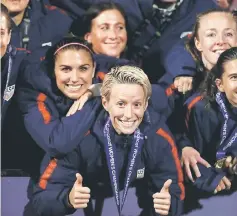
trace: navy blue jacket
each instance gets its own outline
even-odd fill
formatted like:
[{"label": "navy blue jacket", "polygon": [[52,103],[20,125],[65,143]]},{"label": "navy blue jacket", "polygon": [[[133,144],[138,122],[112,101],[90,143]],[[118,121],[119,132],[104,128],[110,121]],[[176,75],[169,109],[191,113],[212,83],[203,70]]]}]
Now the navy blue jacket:
[{"label": "navy blue jacket", "polygon": [[[49,47],[51,46],[60,40],[69,32],[72,22],[71,17],[67,15],[64,11],[56,7],[49,4],[48,0],[42,0],[38,1],[34,0],[31,0],[26,10],[25,17],[28,12],[30,22],[29,26],[24,20],[17,26],[13,23],[13,26],[11,40],[11,44],[17,47],[22,47],[26,48],[31,51],[44,46]],[[25,43],[21,42],[24,40],[29,40],[29,41]],[[27,31],[29,33],[23,33]],[[27,25],[29,27],[24,27]]]},{"label": "navy blue jacket", "polygon": [[[91,188],[92,197],[102,196],[111,197],[112,193],[105,156],[103,144],[104,140],[103,129],[108,115],[103,109],[97,118],[95,123],[91,129],[80,143],[76,149],[65,156],[61,158],[53,158],[48,155],[46,155],[42,163],[41,170],[41,176],[34,190],[33,199],[33,205],[39,215],[49,216],[71,214],[76,210],[68,205],[68,195],[75,181],[75,175],[78,171],[83,177],[83,185]],[[145,138],[141,153],[138,154],[138,160],[135,166],[135,170],[141,169],[145,168],[145,178],[149,184],[150,199],[142,202],[148,202],[152,213],[148,215],[156,215],[153,208],[152,194],[160,191],[164,183],[168,178],[173,180],[170,190],[172,199],[171,212],[170,216],[181,215],[182,207],[182,201],[184,197],[184,191],[182,171],[177,151],[172,135],[160,116],[149,108],[145,114],[145,118],[139,127]],[[116,134],[111,137],[112,141],[116,146],[116,150],[118,161],[118,173],[123,176],[127,165],[127,159],[133,136],[123,136]],[[131,179],[132,183],[140,180],[135,178],[137,172],[133,172]],[[123,190],[124,177],[121,180],[119,188]],[[96,98],[94,103],[101,103],[100,99]],[[72,121],[77,121],[75,117]],[[99,184],[101,188],[99,191]]]},{"label": "navy blue jacket", "polygon": [[11,99],[15,91],[16,87],[17,78],[20,70],[21,64],[23,60],[26,56],[28,51],[24,50],[18,49],[10,45],[9,44],[6,54],[2,57],[1,62],[2,66],[1,75],[1,120],[2,124],[6,115],[7,110],[11,102]]},{"label": "navy blue jacket", "polygon": [[[209,103],[199,94],[195,94],[187,100],[185,104],[187,110],[186,114],[187,134],[190,141],[188,146],[195,148],[205,160],[207,160],[213,167],[216,161],[216,156],[217,148],[220,142],[221,138],[221,127],[224,123],[224,119],[216,103],[215,102]],[[196,186],[206,191],[213,191],[217,185],[218,181],[227,173],[221,171],[214,168],[206,168],[201,165],[198,165],[202,175],[201,178],[197,179]],[[237,145],[234,144],[229,153],[236,156]],[[208,183],[205,187],[202,181],[206,182],[211,179],[213,180]],[[233,114],[236,120],[236,109],[233,109]]]}]

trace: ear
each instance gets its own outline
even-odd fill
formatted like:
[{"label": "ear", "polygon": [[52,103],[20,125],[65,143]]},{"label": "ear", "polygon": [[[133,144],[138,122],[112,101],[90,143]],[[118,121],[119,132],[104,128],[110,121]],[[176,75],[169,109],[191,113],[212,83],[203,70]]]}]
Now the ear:
[{"label": "ear", "polygon": [[224,87],[222,83],[221,79],[217,79],[216,78],[215,83],[217,87],[220,92],[224,92]]},{"label": "ear", "polygon": [[91,33],[89,32],[85,34],[84,39],[89,43],[91,43],[92,42]]},{"label": "ear", "polygon": [[201,52],[202,50],[202,48],[199,40],[195,37],[194,40],[195,45],[197,49]]},{"label": "ear", "polygon": [[108,112],[108,102],[105,97],[106,96],[102,96],[101,100],[102,98],[102,104],[105,110]]}]

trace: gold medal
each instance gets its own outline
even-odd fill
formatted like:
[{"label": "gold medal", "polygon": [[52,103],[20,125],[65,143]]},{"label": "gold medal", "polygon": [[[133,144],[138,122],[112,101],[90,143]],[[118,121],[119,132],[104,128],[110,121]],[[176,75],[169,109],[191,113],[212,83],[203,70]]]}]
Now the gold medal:
[{"label": "gold medal", "polygon": [[215,168],[222,169],[225,161],[226,159],[226,157],[223,158],[218,160],[215,164]]}]

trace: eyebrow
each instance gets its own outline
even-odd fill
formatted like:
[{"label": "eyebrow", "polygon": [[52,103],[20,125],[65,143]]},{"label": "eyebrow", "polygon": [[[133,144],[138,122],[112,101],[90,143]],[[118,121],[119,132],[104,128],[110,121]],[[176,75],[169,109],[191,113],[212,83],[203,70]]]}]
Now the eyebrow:
[{"label": "eyebrow", "polygon": [[[73,67],[70,65],[59,65],[59,67]],[[90,64],[88,62],[87,64],[83,64],[78,67],[86,66],[90,66]]]},{"label": "eyebrow", "polygon": [[236,73],[232,73],[228,75],[228,77],[235,76],[237,76],[237,73],[235,72]]},{"label": "eyebrow", "polygon": [[[110,25],[112,23],[108,23],[107,22],[99,24],[99,26],[106,25]],[[119,22],[115,23],[113,24],[115,25],[125,25],[125,23]]]},{"label": "eyebrow", "polygon": [[[205,30],[207,31],[217,31],[217,29],[215,28],[211,28],[209,29]],[[234,30],[231,28],[225,28],[224,30],[226,31],[227,30]]]}]

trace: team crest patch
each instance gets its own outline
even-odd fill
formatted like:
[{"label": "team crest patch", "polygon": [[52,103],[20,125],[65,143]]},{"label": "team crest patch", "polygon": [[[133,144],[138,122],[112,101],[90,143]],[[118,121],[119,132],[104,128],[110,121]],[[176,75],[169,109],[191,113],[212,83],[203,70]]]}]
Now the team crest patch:
[{"label": "team crest patch", "polygon": [[8,86],[4,92],[4,94],[3,98],[5,101],[9,101],[12,97],[14,93],[15,89],[15,85],[11,85],[13,86]]},{"label": "team crest patch", "polygon": [[192,36],[192,32],[191,31],[189,32],[183,32],[180,36],[181,39],[186,37],[189,38]]},{"label": "team crest patch", "polygon": [[137,170],[137,179],[139,179],[144,178],[145,170],[145,168]]}]

